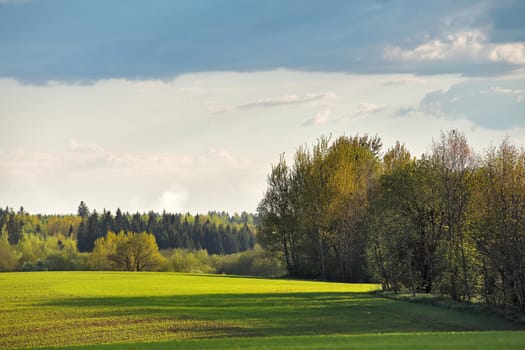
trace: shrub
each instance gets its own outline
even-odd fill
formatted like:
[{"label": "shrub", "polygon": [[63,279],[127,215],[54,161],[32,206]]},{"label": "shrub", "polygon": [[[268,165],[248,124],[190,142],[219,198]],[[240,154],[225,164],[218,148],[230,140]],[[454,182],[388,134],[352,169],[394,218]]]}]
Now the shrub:
[{"label": "shrub", "polygon": [[215,268],[211,264],[211,260],[207,251],[203,249],[201,250],[193,251],[181,249],[175,249],[163,251],[163,255],[168,259],[164,270],[176,272],[199,273],[215,273]]},{"label": "shrub", "polygon": [[254,249],[239,253],[224,256],[212,255],[213,266],[214,265],[217,273],[221,273],[237,275],[263,276],[266,277],[281,277],[287,274],[286,268],[280,260],[267,254],[260,246],[256,245]]}]

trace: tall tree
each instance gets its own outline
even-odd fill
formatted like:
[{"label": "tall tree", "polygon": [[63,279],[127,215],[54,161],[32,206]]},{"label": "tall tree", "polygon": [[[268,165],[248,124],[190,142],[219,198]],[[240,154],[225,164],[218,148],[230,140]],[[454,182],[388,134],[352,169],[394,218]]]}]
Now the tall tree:
[{"label": "tall tree", "polygon": [[350,281],[367,279],[367,273],[364,268],[366,233],[364,224],[370,195],[378,174],[378,164],[377,153],[381,143],[379,138],[357,137],[340,137],[332,143],[325,137],[321,137],[311,150],[301,146],[296,152],[293,167],[289,168],[283,157],[272,170],[268,178],[268,189],[258,208],[260,220],[258,237],[265,248],[282,256],[290,274],[299,276]]},{"label": "tall tree", "polygon": [[442,221],[443,235],[442,247],[443,260],[446,272],[442,284],[454,299],[460,299],[465,297],[470,301],[471,297],[472,265],[472,258],[469,253],[473,244],[467,225],[467,218],[477,160],[464,135],[456,130],[451,130],[446,134],[442,133],[440,142],[434,144],[431,160],[433,171],[437,179],[443,207]]},{"label": "tall tree", "polygon": [[473,204],[474,208],[472,222],[476,232],[477,248],[480,254],[483,280],[482,293],[485,300],[490,303],[519,306],[525,310],[525,151],[512,146],[506,138],[497,149],[493,148],[485,152],[482,166],[477,173],[477,187]]},{"label": "tall tree", "polygon": [[82,218],[87,218],[90,214],[90,212],[88,207],[82,200],[79,206],[77,211],[78,215],[79,216]]},{"label": "tall tree", "polygon": [[155,269],[160,263],[162,258],[159,252],[154,236],[145,232],[139,233],[130,232],[126,233],[121,231],[118,235],[110,231],[106,237],[99,238],[95,243],[95,247],[94,252],[96,255],[95,263],[104,266],[104,255],[108,262],[118,270],[133,271],[143,271]]},{"label": "tall tree", "polygon": [[297,262],[294,254],[293,225],[293,216],[290,193],[291,180],[289,168],[283,155],[281,155],[279,161],[272,169],[267,179],[268,188],[263,199],[258,206],[258,212],[261,219],[261,223],[258,237],[261,243],[266,246],[268,250],[282,255],[286,264],[288,271],[293,272],[297,266]]},{"label": "tall tree", "polygon": [[79,251],[84,252],[91,252],[93,249],[95,240],[105,235],[105,232],[101,232],[99,216],[95,209],[87,219],[83,219],[80,224],[79,229],[77,234],[78,240],[78,247]]},{"label": "tall tree", "polygon": [[417,281],[415,265],[415,243],[417,239],[415,225],[410,218],[411,210],[409,194],[414,191],[412,179],[415,163],[405,146],[397,142],[395,146],[387,150],[383,157],[383,168],[379,183],[379,187],[370,207],[368,221],[368,265],[376,277],[382,284],[384,289],[398,291],[404,286],[415,292],[417,288]]}]

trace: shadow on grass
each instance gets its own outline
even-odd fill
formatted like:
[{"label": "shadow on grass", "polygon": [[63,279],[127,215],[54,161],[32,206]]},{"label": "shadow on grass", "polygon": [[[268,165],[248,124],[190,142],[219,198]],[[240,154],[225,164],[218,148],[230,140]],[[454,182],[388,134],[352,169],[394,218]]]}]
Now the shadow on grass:
[{"label": "shadow on grass", "polygon": [[491,316],[387,299],[379,297],[373,293],[316,292],[312,293],[206,294],[142,297],[113,297],[61,299],[38,305],[65,308],[72,310],[79,309],[93,317],[118,317],[140,319],[191,320],[206,320],[240,325],[233,330],[231,336],[258,336],[371,333],[412,332],[508,330],[524,329],[518,325]]}]

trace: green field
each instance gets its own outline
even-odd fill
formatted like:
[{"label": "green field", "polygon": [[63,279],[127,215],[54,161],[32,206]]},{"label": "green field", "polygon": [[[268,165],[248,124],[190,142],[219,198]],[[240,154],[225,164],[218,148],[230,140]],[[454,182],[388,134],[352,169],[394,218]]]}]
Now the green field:
[{"label": "green field", "polygon": [[230,276],[156,273],[84,272],[39,272],[35,273],[0,273],[0,348],[71,347],[86,349],[277,349],[381,349],[385,348],[410,349],[521,349],[525,348],[525,332],[522,327],[504,320],[478,313],[448,310],[432,306],[382,298],[372,292],[378,287],[374,285],[262,279]]}]

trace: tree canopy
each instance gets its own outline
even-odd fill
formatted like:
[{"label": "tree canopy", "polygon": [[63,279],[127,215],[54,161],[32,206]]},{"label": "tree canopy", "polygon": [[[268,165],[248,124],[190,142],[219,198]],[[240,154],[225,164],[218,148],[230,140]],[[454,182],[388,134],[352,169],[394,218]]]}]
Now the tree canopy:
[{"label": "tree canopy", "polygon": [[401,142],[381,153],[381,140],[367,136],[339,137],[332,142],[323,136],[313,147],[298,147],[292,164],[288,164],[284,156],[272,168],[267,180],[268,188],[257,209],[260,219],[258,239],[266,250],[281,258],[293,276],[356,282],[374,280],[381,282],[385,289],[396,291],[407,289],[415,293],[435,293],[446,294],[457,300],[481,300],[496,304],[525,306],[525,151],[504,140],[500,145],[478,154],[470,147],[464,134],[452,129],[434,142],[430,152],[415,159]]},{"label": "tree canopy", "polygon": [[151,270],[157,267],[161,263],[162,257],[159,252],[157,244],[154,235],[144,232],[140,233],[130,232],[126,233],[122,231],[117,234],[110,230],[105,237],[98,238],[95,242],[93,252],[90,258],[99,269],[110,267],[118,270],[131,271],[142,271]]}]

